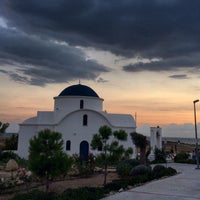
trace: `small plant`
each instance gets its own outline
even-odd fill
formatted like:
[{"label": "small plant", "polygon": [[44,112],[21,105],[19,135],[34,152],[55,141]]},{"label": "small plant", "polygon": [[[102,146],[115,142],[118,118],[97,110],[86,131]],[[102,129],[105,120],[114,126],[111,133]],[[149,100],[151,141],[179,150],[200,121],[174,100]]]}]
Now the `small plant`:
[{"label": "small plant", "polygon": [[154,152],[155,156],[155,160],[151,163],[166,163],[166,154],[163,149],[161,150],[157,148],[156,148]]},{"label": "small plant", "polygon": [[83,175],[86,176],[90,175],[94,173],[95,163],[95,158],[93,154],[89,154],[88,159],[88,161],[84,161],[78,154],[74,154],[72,157],[74,165],[74,166],[78,171],[79,175]]},{"label": "small plant", "polygon": [[101,153],[97,155],[95,160],[96,166],[101,167],[103,167],[105,164],[105,155],[102,153]]}]

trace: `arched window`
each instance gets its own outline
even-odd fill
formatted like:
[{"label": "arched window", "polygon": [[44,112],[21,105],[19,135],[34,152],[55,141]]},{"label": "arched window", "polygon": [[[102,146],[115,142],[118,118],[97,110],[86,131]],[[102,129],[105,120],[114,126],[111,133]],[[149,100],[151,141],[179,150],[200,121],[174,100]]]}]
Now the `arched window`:
[{"label": "arched window", "polygon": [[83,109],[84,107],[84,101],[82,100],[80,100],[80,109]]},{"label": "arched window", "polygon": [[87,126],[88,122],[88,117],[85,113],[85,115],[83,115],[83,126]]},{"label": "arched window", "polygon": [[66,151],[70,151],[71,149],[71,142],[72,141],[68,140],[66,142]]}]

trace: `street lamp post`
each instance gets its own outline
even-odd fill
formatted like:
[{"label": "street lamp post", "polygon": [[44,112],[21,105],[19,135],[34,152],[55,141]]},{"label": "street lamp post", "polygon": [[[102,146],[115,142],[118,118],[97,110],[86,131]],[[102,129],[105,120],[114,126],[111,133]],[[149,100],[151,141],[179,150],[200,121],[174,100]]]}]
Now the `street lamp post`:
[{"label": "street lamp post", "polygon": [[197,129],[196,114],[196,108],[195,104],[200,101],[199,100],[198,98],[197,100],[195,100],[193,101],[194,107],[194,115],[195,129],[195,139],[196,143],[195,147],[195,151],[197,164],[197,168],[195,169],[200,169],[199,166],[199,155],[198,144]]}]

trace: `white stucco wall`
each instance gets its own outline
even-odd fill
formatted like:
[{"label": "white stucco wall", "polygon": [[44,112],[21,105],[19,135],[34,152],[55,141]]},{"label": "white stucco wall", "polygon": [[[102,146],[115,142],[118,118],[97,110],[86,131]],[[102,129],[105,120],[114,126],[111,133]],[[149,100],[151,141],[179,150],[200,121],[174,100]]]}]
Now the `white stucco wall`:
[{"label": "white stucco wall", "polygon": [[29,147],[29,143],[30,139],[36,135],[37,133],[37,127],[32,125],[20,125],[20,130],[18,134],[18,146],[17,153],[20,157],[24,158],[28,158],[29,152],[28,154]]},{"label": "white stucco wall", "polygon": [[54,97],[55,102],[54,104],[54,108],[55,114],[54,112],[55,121],[60,121],[65,115],[74,111],[80,109],[80,101],[82,100],[84,101],[84,105],[83,109],[89,109],[98,111],[102,111],[103,107],[102,102],[103,104],[103,99],[95,97],[81,97],[73,96],[75,97],[63,96],[57,96],[59,97]]}]

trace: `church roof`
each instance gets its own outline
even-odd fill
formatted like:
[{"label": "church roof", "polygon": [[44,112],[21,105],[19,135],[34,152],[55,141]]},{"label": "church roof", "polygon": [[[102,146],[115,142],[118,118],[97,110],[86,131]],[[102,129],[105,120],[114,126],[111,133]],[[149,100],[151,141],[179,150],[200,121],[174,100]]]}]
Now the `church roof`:
[{"label": "church roof", "polygon": [[112,114],[104,112],[102,112],[102,113],[109,121],[113,126],[120,127],[136,127],[136,124],[134,118],[129,114]]},{"label": "church roof", "polygon": [[66,88],[58,95],[61,96],[83,96],[96,97],[100,98],[99,97],[95,91],[89,87],[85,85],[79,84],[75,85],[73,85]]}]

